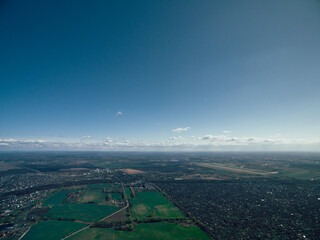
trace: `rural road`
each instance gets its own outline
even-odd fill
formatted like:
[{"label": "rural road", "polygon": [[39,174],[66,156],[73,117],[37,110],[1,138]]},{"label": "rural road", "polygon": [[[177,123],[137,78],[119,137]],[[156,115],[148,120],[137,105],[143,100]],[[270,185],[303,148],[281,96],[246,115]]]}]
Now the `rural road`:
[{"label": "rural road", "polygon": [[[129,207],[129,203],[127,201],[127,205],[123,208],[111,214],[100,220],[98,221],[102,221],[107,219],[112,216]],[[64,240],[82,231],[83,231],[92,226],[93,225],[89,225],[85,227],[65,237],[60,240]]]},{"label": "rural road", "polygon": [[[112,216],[129,207],[129,203],[127,197],[126,200],[127,205],[123,208],[109,215],[104,218],[99,220],[100,221],[106,220],[107,219]],[[87,229],[93,225],[89,225],[85,227],[65,237],[60,240],[64,240],[78,233]],[[124,187],[123,190],[125,193]]]},{"label": "rural road", "polygon": [[22,236],[17,240],[21,240],[27,233],[30,229],[32,227],[29,227],[23,234],[24,235],[20,235]]}]

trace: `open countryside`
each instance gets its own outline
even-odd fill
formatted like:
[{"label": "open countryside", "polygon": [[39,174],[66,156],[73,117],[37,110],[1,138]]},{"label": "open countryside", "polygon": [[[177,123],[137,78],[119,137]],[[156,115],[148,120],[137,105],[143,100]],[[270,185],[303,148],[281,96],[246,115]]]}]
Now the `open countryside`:
[{"label": "open countryside", "polygon": [[132,209],[132,213],[134,218],[144,218],[148,217],[161,218],[179,218],[184,217],[182,213],[176,207],[172,205],[172,203],[165,198],[161,193],[157,192],[141,192],[137,193],[135,198],[131,201],[133,206]]},{"label": "open countryside", "polygon": [[86,224],[79,223],[75,222],[65,221],[45,221],[37,224],[32,227],[23,238],[23,240],[42,240],[44,239],[49,240],[53,240],[60,239],[66,236],[71,233],[76,231],[86,226]]},{"label": "open countryside", "polygon": [[121,184],[105,183],[107,184],[93,184],[83,185],[73,189],[64,189],[56,191],[43,201],[40,208],[37,210],[40,222],[34,225],[27,231],[23,239],[43,239],[46,234],[50,233],[50,237],[45,239],[142,239],[146,240],[151,239],[211,239],[193,221],[187,218],[164,196],[151,185],[144,186],[142,185],[128,185],[124,186]]},{"label": "open countryside", "polygon": [[[41,239],[48,232],[54,239],[103,239],[103,236],[111,236],[115,239],[162,239],[244,239],[248,236],[252,239],[298,239],[306,235],[310,239],[317,239],[319,233],[317,210],[320,202],[319,181],[317,175],[320,171],[319,154],[313,153],[293,154],[263,153],[167,153],[162,155],[151,153],[135,153],[134,157],[124,153],[92,153],[88,154],[66,153],[58,159],[55,153],[24,153],[23,155],[11,154],[3,154],[4,158],[20,166],[27,163],[29,168],[42,169],[43,173],[30,173],[0,178],[5,180],[1,186],[5,191],[0,194],[0,207],[11,211],[2,211],[0,219],[4,224],[0,226],[0,231],[6,232],[6,239]],[[247,169],[259,172],[280,172],[277,174],[267,174],[263,175],[203,167],[201,163]],[[108,165],[121,165],[121,169],[136,165],[135,169],[141,169],[144,174],[129,174],[117,169],[109,170]],[[70,165],[74,166],[85,163],[86,169],[76,170],[66,170]],[[96,168],[101,161],[106,164],[106,168]],[[296,230],[283,232],[283,228]],[[203,180],[201,176],[205,176],[210,180]],[[41,156],[41,164],[36,163]],[[26,160],[21,160],[22,156],[26,156]],[[44,164],[51,165],[44,169]]]},{"label": "open countryside", "polygon": [[75,240],[85,240],[90,239],[103,240],[108,239],[121,240],[125,239],[132,240],[139,240],[137,239],[146,240],[184,240],[188,239],[207,240],[211,239],[197,227],[194,226],[190,227],[183,227],[185,226],[169,223],[161,222],[159,223],[142,223],[137,225],[135,231],[123,231],[117,230],[110,228],[89,228],[82,232],[78,234],[71,237],[70,239]]},{"label": "open countryside", "polygon": [[118,208],[114,206],[110,206],[93,204],[67,204],[65,205],[61,205],[52,207],[47,213],[46,216],[47,216],[51,219],[59,219],[72,220],[76,220],[84,222],[94,222],[118,210]]}]

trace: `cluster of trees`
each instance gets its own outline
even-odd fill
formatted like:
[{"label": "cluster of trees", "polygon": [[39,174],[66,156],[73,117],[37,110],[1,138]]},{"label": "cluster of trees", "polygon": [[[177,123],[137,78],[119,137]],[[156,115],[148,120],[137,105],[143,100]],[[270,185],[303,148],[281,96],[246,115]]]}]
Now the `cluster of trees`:
[{"label": "cluster of trees", "polygon": [[134,219],[134,222],[139,223],[144,223],[161,222],[178,223],[186,222],[186,219],[182,217],[176,218],[171,218],[157,217],[153,217],[149,216],[151,217],[141,218]]},{"label": "cluster of trees", "polygon": [[131,198],[134,198],[136,195],[135,191],[133,190],[132,186],[130,186],[131,196]]},{"label": "cluster of trees", "polygon": [[91,227],[102,228],[113,228],[117,230],[127,231],[131,231],[135,230],[135,224],[132,220],[128,219],[129,220],[111,221],[112,222],[102,221],[97,222]]},{"label": "cluster of trees", "polygon": [[152,217],[149,217],[145,218],[135,218],[137,219],[130,218],[126,220],[112,221],[111,222],[103,221],[96,222],[92,227],[101,228],[113,228],[117,230],[130,231],[136,230],[135,229],[137,224],[142,223],[166,222],[171,223],[183,223],[186,225],[192,225],[193,221],[182,217],[178,218],[166,218]]}]

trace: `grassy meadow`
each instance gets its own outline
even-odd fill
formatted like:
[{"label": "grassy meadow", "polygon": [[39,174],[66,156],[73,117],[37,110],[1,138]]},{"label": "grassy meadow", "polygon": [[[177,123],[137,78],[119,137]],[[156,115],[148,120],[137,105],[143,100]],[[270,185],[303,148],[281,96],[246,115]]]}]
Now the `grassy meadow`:
[{"label": "grassy meadow", "polygon": [[111,198],[115,200],[121,200],[122,198],[122,194],[120,193],[111,193]]},{"label": "grassy meadow", "polygon": [[118,210],[118,207],[112,206],[103,205],[91,204],[70,204],[66,205],[60,205],[52,207],[46,214],[46,216],[48,216],[52,219],[73,219],[86,222],[93,222],[97,221]]},{"label": "grassy meadow", "polygon": [[63,221],[44,221],[46,222],[41,222],[31,227],[31,228],[27,234],[23,237],[23,240],[53,240],[60,239],[67,235],[76,231],[86,226],[86,224],[79,223],[75,222]]},{"label": "grassy meadow", "polygon": [[131,199],[132,207],[132,213],[134,218],[144,218],[148,217],[171,218],[184,217],[182,213],[167,199],[159,192],[140,192],[136,194],[135,198]]},{"label": "grassy meadow", "polygon": [[45,206],[53,206],[61,204],[66,198],[69,192],[79,191],[77,190],[62,190],[54,194],[50,197],[44,201],[42,205]]},{"label": "grassy meadow", "polygon": [[96,190],[89,190],[85,191],[82,197],[81,198],[81,203],[89,203],[87,202],[95,203],[99,203],[104,202],[107,195],[100,190],[98,189]]},{"label": "grassy meadow", "polygon": [[70,240],[82,240],[93,239],[97,240],[108,239],[121,240],[125,239],[130,240],[187,240],[195,239],[200,240],[209,240],[210,238],[203,232],[197,227],[193,227],[187,228],[181,225],[163,222],[157,223],[150,223],[138,224],[135,231],[125,231],[115,230],[111,228],[90,228],[83,231],[77,234],[70,238]]}]

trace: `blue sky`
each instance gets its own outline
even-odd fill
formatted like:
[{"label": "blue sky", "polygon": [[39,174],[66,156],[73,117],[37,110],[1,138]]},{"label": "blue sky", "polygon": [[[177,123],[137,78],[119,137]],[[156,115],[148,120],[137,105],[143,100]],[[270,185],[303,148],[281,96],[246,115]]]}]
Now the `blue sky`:
[{"label": "blue sky", "polygon": [[0,4],[0,150],[196,150],[320,150],[320,1],[283,0],[265,1],[222,1],[202,0],[138,1],[30,0],[2,0]]}]

